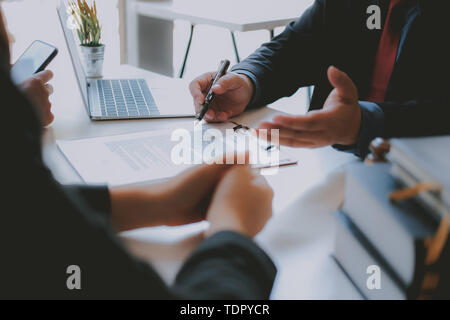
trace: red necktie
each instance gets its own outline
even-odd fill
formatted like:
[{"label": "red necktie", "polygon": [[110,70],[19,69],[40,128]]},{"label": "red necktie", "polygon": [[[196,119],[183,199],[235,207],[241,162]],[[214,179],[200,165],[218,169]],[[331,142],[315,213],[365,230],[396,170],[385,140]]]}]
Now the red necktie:
[{"label": "red necktie", "polygon": [[391,27],[395,24],[396,15],[392,15],[395,8],[405,0],[391,0],[384,28],[376,56],[370,91],[366,100],[373,102],[384,102],[390,79],[393,72],[399,47],[400,37],[400,29]]}]

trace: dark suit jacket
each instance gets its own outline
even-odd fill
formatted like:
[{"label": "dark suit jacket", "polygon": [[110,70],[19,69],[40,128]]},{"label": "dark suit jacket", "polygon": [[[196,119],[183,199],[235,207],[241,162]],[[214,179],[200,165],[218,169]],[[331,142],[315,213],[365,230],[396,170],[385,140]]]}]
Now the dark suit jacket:
[{"label": "dark suit jacket", "polygon": [[[285,31],[233,68],[253,76],[258,88],[251,107],[269,104],[282,97],[291,95],[304,86],[315,86],[310,109],[321,109],[332,88],[327,77],[327,67],[333,65],[345,71],[354,81],[359,91],[360,100],[364,100],[369,92],[375,58],[382,30],[369,30],[366,25],[369,16],[366,12],[369,5],[378,4],[382,8],[383,24],[386,17],[389,0],[316,0],[312,6],[296,21],[288,25]],[[450,103],[449,99],[450,75],[450,49],[448,37],[450,29],[448,18],[450,8],[449,1],[411,0],[418,2],[419,15],[410,27],[390,81],[386,101],[377,102],[384,114],[384,128],[381,136],[388,137],[417,136],[446,134],[450,133]]]},{"label": "dark suit jacket", "polygon": [[[131,256],[123,246],[110,225],[109,218],[110,201],[108,189],[99,187],[62,187],[53,177],[42,161],[40,140],[41,130],[32,108],[29,103],[12,84],[5,72],[0,72],[0,83],[2,103],[2,122],[0,134],[3,143],[0,163],[2,190],[0,220],[0,298],[65,298],[107,298],[172,299],[176,298],[197,299],[266,299],[270,295],[276,271],[270,259],[252,240],[232,232],[222,232],[204,241],[188,259],[179,273],[173,287],[168,287],[149,265]],[[65,284],[69,276],[66,271],[71,264],[81,267],[81,290],[70,291]]]}]

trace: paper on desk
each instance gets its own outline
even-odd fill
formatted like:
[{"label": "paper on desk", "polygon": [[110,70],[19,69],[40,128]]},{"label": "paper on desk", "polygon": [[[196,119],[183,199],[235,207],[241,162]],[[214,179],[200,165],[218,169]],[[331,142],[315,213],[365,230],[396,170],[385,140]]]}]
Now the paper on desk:
[{"label": "paper on desk", "polygon": [[[187,163],[175,164],[172,157],[172,151],[181,142],[173,139],[174,130],[153,131],[78,140],[58,140],[57,145],[84,181],[89,184],[106,184],[113,186],[136,184],[173,177],[188,168],[203,161],[208,161],[230,152],[229,146],[233,147],[232,151],[245,152],[246,144],[238,141],[244,139],[244,135],[226,136],[218,143],[227,146],[217,152],[209,152],[210,158],[205,157],[205,148],[212,142],[201,139],[200,145],[194,141],[199,137],[206,137],[205,130],[213,128],[223,132],[227,129],[231,129],[236,125],[231,123],[218,125],[204,125],[198,129],[186,130],[191,136],[191,145],[192,162]],[[284,166],[298,163],[283,153],[278,154],[279,163],[267,162],[255,163],[252,167],[259,168],[272,167],[276,165]]]}]

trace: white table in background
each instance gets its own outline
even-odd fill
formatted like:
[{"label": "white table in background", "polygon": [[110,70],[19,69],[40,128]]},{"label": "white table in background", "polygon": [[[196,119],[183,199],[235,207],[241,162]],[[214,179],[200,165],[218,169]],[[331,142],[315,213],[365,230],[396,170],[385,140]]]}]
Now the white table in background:
[{"label": "white table in background", "polygon": [[[124,19],[126,42],[127,46],[126,50],[127,62],[133,65],[139,65],[140,42],[143,38],[139,36],[138,16],[172,22],[176,20],[184,20],[190,22],[191,28],[187,48],[179,76],[183,76],[190,48],[195,25],[204,24],[220,27],[230,30],[232,42],[235,50],[236,60],[240,61],[239,54],[234,33],[261,30],[268,30],[272,39],[275,28],[284,26],[301,15],[313,1],[290,1],[282,0],[278,1],[258,0],[192,0],[158,1],[128,0],[122,7],[126,12]],[[154,35],[154,31],[148,31]]]}]

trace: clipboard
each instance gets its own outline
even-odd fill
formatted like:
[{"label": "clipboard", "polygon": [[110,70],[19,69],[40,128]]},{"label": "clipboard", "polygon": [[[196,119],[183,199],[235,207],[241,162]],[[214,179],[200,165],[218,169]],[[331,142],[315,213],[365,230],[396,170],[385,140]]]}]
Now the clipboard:
[{"label": "clipboard", "polygon": [[[282,150],[280,146],[258,137],[253,133],[254,129],[244,124],[233,121],[229,121],[225,126],[232,129],[234,133],[237,137],[244,137],[250,139],[255,139],[255,144],[257,144],[259,148],[258,151],[259,155],[266,152],[266,156],[262,158],[271,158],[269,159],[277,158],[277,161],[261,162],[260,164],[257,160],[254,164],[250,159],[253,169],[265,169],[277,167],[282,167],[289,166],[298,165],[298,160],[293,158],[288,152]],[[252,154],[250,151],[250,157],[252,158]],[[243,150],[235,150],[238,152]],[[227,139],[231,139],[228,136]]]}]

